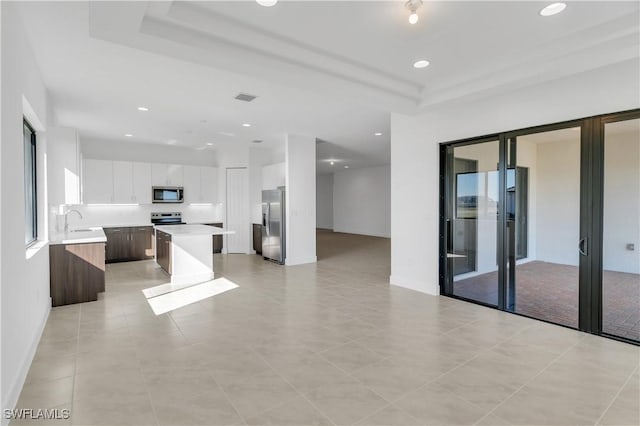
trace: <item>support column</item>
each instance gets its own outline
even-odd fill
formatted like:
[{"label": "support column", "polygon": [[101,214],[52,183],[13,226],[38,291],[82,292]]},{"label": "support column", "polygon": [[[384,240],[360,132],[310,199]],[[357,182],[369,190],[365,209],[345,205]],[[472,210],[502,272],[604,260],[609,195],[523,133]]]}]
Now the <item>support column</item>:
[{"label": "support column", "polygon": [[286,205],[285,209],[286,225],[286,265],[294,265],[317,262],[316,251],[316,144],[315,137],[294,135],[287,135],[285,149],[286,171]]}]

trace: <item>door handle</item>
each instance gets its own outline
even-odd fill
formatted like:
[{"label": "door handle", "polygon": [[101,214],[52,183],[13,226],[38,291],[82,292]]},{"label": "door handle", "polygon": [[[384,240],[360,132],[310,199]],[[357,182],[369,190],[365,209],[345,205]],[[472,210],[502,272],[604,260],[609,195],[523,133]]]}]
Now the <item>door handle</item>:
[{"label": "door handle", "polygon": [[579,253],[583,256],[587,256],[588,254],[588,241],[586,237],[583,237],[579,242],[578,247]]}]

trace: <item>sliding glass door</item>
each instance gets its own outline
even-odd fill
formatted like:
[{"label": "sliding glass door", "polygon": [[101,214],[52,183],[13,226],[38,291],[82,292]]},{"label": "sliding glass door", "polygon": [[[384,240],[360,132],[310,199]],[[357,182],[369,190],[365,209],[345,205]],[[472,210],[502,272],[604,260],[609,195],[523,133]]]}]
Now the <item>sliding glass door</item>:
[{"label": "sliding glass door", "polygon": [[504,133],[472,140],[443,144],[441,151],[441,291],[445,294],[558,324],[598,334],[606,334],[632,341],[640,340],[640,110]]},{"label": "sliding glass door", "polygon": [[640,118],[627,120],[607,122],[603,124],[604,147],[603,214],[602,270],[602,332],[631,340],[640,341],[640,158]]},{"label": "sliding glass door", "polygon": [[581,128],[577,126],[548,131],[519,135],[508,139],[508,149],[506,195],[507,310],[571,327],[578,328],[579,316],[579,268],[580,256],[578,248],[580,237],[580,184]]}]

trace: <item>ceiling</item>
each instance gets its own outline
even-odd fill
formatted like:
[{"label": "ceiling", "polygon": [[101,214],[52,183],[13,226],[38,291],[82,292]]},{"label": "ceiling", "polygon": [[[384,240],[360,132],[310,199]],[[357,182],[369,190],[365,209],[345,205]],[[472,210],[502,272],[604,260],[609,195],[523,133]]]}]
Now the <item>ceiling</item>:
[{"label": "ceiling", "polygon": [[[282,1],[269,9],[250,1],[172,2],[26,2],[19,4],[27,29],[53,103],[54,120],[59,125],[76,127],[84,138],[176,145],[190,148],[221,149],[235,143],[280,151],[287,132],[318,137],[318,171],[325,174],[337,166],[362,167],[389,163],[390,111],[412,114],[452,102],[461,102],[563,77],[640,56],[640,4],[636,2],[572,2],[561,15],[544,18],[537,13],[547,2],[425,2],[418,25],[409,26],[403,1]],[[240,91],[259,96],[249,104],[233,99]],[[411,65],[423,57],[432,63],[420,71]],[[148,106],[149,112],[136,111],[137,106]],[[250,142],[256,139],[265,141],[257,146]],[[328,159],[341,160],[330,167]]]}]

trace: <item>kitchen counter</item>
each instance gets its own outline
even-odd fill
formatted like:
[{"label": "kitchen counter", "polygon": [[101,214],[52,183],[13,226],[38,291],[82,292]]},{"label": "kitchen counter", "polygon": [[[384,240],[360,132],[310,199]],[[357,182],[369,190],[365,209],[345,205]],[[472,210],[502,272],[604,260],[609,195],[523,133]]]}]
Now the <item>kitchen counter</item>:
[{"label": "kitchen counter", "polygon": [[102,227],[90,227],[88,228],[78,228],[55,234],[50,238],[49,245],[78,244],[97,243],[106,242],[107,239]]},{"label": "kitchen counter", "polygon": [[207,235],[217,235],[232,234],[236,231],[229,231],[225,229],[208,225],[194,224],[187,224],[185,225],[160,225],[155,227],[156,229],[173,236]]},{"label": "kitchen counter", "polygon": [[164,225],[156,226],[156,262],[167,272],[171,275],[171,284],[196,284],[214,279],[212,243],[212,235],[232,234],[236,232],[213,226],[192,224],[188,225]]}]

